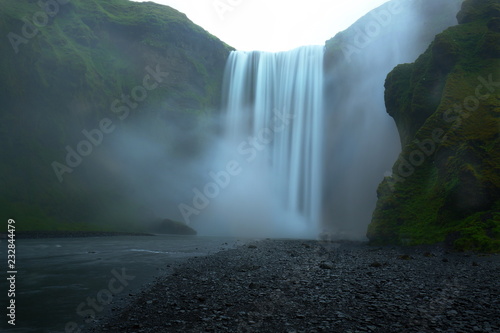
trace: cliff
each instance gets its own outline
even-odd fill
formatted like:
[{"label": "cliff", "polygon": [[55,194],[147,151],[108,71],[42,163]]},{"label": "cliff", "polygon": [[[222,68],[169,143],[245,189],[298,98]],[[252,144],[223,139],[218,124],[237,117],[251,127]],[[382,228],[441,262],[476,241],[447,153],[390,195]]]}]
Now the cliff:
[{"label": "cliff", "polygon": [[403,148],[398,160],[393,166],[392,175],[384,179],[377,190],[378,200],[367,235],[372,243],[413,244],[444,242],[459,250],[500,251],[500,80],[500,4],[493,0],[466,0],[457,16],[459,25],[449,28],[437,36],[426,51],[414,63],[399,65],[388,75],[385,84],[385,100],[387,111],[396,121]]},{"label": "cliff", "polygon": [[109,157],[110,145],[120,131],[127,129],[164,145],[164,153],[182,155],[196,148],[193,143],[174,144],[172,131],[194,131],[207,114],[218,108],[224,67],[231,48],[187,19],[185,15],[171,8],[151,3],[137,3],[124,0],[56,0],[44,2],[32,1],[3,1],[0,16],[1,56],[0,63],[0,138],[2,142],[0,168],[0,205],[3,219],[17,218],[21,229],[88,229],[96,211],[112,206],[116,213],[107,214],[122,229],[128,229],[124,220],[131,220],[142,214],[125,197],[126,190],[114,178],[127,164]]},{"label": "cliff", "polygon": [[348,235],[356,239],[364,239],[377,201],[376,188],[385,175],[391,168],[401,150],[401,146],[394,120],[387,115],[384,100],[384,82],[388,74],[396,65],[415,61],[419,55],[423,53],[437,34],[449,27],[457,24],[456,16],[460,9],[462,0],[435,0],[431,1],[411,0],[393,0],[371,11],[348,28],[327,41],[325,49],[325,140],[324,213],[325,227],[335,233]]}]

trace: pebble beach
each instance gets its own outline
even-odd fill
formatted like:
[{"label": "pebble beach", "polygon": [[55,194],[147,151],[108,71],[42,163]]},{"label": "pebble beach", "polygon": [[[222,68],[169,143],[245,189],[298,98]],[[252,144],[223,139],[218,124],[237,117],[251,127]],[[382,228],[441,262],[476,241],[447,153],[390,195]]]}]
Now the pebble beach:
[{"label": "pebble beach", "polygon": [[324,242],[309,240],[275,240],[267,239],[220,252],[209,256],[193,258],[184,263],[167,268],[167,273],[135,295],[130,295],[125,303],[112,305],[112,310],[103,317],[95,319],[87,332],[336,332],[500,332],[500,255],[494,254],[452,253],[440,246],[398,247],[375,247],[359,242]]}]

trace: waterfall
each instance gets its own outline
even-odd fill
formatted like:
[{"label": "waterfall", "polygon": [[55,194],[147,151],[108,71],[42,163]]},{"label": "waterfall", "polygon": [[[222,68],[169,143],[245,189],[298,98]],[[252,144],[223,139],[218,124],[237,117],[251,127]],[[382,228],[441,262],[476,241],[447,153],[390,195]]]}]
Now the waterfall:
[{"label": "waterfall", "polygon": [[[241,191],[248,191],[247,204],[251,206],[254,202],[263,200],[276,201],[272,208],[274,212],[269,216],[252,219],[248,223],[256,223],[256,219],[269,218],[265,223],[274,231],[273,235],[291,236],[291,229],[301,233],[293,236],[303,237],[307,235],[316,236],[321,226],[322,156],[323,94],[323,46],[306,46],[291,51],[275,53],[234,51],[230,54],[225,73],[223,101],[225,110],[224,129],[225,140],[237,146],[238,153],[246,162],[254,164],[243,169],[243,173],[247,172],[253,177]],[[262,181],[261,177],[265,179],[266,190],[257,192],[254,198],[250,197],[254,185]],[[253,173],[250,168],[267,171]],[[266,192],[266,198],[261,197]]]},{"label": "waterfall", "polygon": [[[390,4],[363,18],[345,33],[337,35],[329,44],[333,47],[323,68],[323,46],[310,46],[279,53],[238,51],[231,53],[226,66],[223,91],[223,119],[215,123],[222,126],[223,140],[215,140],[218,149],[210,152],[210,161],[217,161],[207,169],[203,159],[200,163],[207,182],[198,188],[191,201],[194,208],[187,213],[200,219],[194,227],[202,234],[256,235],[267,237],[285,236],[316,237],[320,230],[339,239],[366,240],[365,234],[377,201],[377,188],[384,177],[392,174],[392,166],[401,151],[398,133],[394,120],[386,112],[384,97],[384,83],[389,72],[398,64],[412,62],[429,46],[435,35],[456,22],[456,16],[462,1],[443,2],[444,13],[435,16],[422,1],[408,2],[401,6],[401,13],[387,18],[391,20],[380,28],[380,33],[357,46],[354,53],[337,52],[337,46],[352,47],[359,42],[363,31],[379,23],[382,14],[391,8]],[[230,170],[234,171],[229,181],[228,175]]]}]

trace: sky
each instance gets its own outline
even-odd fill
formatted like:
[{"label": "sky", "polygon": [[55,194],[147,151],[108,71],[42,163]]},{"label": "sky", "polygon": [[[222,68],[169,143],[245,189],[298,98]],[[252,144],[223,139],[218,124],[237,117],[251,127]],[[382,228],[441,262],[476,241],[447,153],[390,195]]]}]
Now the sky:
[{"label": "sky", "polygon": [[275,52],[288,50],[305,45],[324,45],[325,41],[333,37],[336,33],[346,29],[358,19],[373,9],[388,1],[388,0],[289,0],[157,0],[153,2],[170,6],[186,14],[190,20],[197,24],[229,45],[239,50],[249,51],[254,50]]}]

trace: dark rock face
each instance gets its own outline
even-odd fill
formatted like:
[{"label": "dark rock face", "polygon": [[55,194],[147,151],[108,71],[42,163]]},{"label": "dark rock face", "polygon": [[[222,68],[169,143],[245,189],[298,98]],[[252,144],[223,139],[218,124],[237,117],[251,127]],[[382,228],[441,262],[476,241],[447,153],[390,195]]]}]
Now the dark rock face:
[{"label": "dark rock face", "polygon": [[[348,28],[326,42],[325,53],[325,141],[324,210],[323,214],[326,223],[331,223],[341,231],[364,233],[372,215],[377,198],[374,191],[399,154],[401,147],[398,141],[398,131],[403,142],[407,142],[439,103],[444,77],[452,64],[450,57],[458,58],[457,50],[452,41],[445,39],[435,46],[436,52],[432,56],[437,58],[436,68],[440,71],[414,74],[425,78],[433,90],[431,94],[421,95],[414,94],[403,84],[394,84],[388,87],[393,95],[398,97],[388,101],[387,110],[396,120],[398,127],[386,116],[383,85],[388,73],[397,65],[413,62],[424,52],[436,35],[449,27],[457,24],[456,15],[460,9],[461,1],[448,0],[426,1],[405,1],[393,0],[372,11]],[[391,76],[400,81],[413,74],[408,65],[402,65]],[[394,111],[406,107],[407,99],[417,99],[414,104],[416,108],[408,113]],[[424,88],[421,84],[414,89],[420,90]]]},{"label": "dark rock face", "polygon": [[153,223],[148,227],[151,232],[162,234],[185,235],[195,235],[198,233],[193,229],[185,224],[168,219],[164,219],[164,220]]},{"label": "dark rock face", "polygon": [[499,127],[500,91],[500,60],[498,49],[500,34],[496,29],[498,2],[469,0],[464,2],[462,11],[458,15],[460,25],[448,29],[436,37],[426,52],[419,57],[415,63],[397,66],[387,77],[385,98],[388,112],[396,121],[403,146],[403,151],[394,166],[392,176],[387,178],[379,185],[377,206],[367,234],[370,240],[376,243],[431,243],[445,240],[452,243],[458,249],[472,249],[482,251],[500,251],[500,181],[499,174],[500,150]]},{"label": "dark rock face", "polygon": [[463,24],[478,20],[489,19],[493,17],[500,17],[500,5],[497,1],[485,0],[469,0],[465,1],[461,10],[457,17],[459,24]]},{"label": "dark rock face", "polygon": [[[171,8],[151,3],[138,3],[122,0],[77,0],[46,8],[47,20],[38,21],[35,27],[31,21],[44,19],[44,13],[34,0],[3,3],[0,15],[0,33],[4,36],[0,69],[1,103],[0,122],[0,138],[2,142],[0,168],[0,204],[2,212],[21,219],[25,228],[50,229],[64,223],[87,223],[95,212],[111,204],[123,211],[133,207],[122,199],[125,189],[112,180],[123,171],[124,163],[110,156],[110,142],[124,128],[172,150],[179,155],[195,154],[200,148],[199,140],[189,133],[194,132],[202,117],[218,109],[224,68],[231,48],[187,19],[185,15]],[[92,142],[92,146],[77,145],[84,140]],[[94,129],[107,130],[101,138]],[[59,163],[59,175],[52,164],[54,160]],[[83,134],[84,129],[94,137],[92,141]],[[69,161],[67,147],[75,151]],[[182,140],[176,135],[173,131],[183,133]],[[115,220],[131,215],[127,212]],[[79,158],[75,156],[79,148],[81,153]],[[116,165],[109,169],[112,159]]]}]

